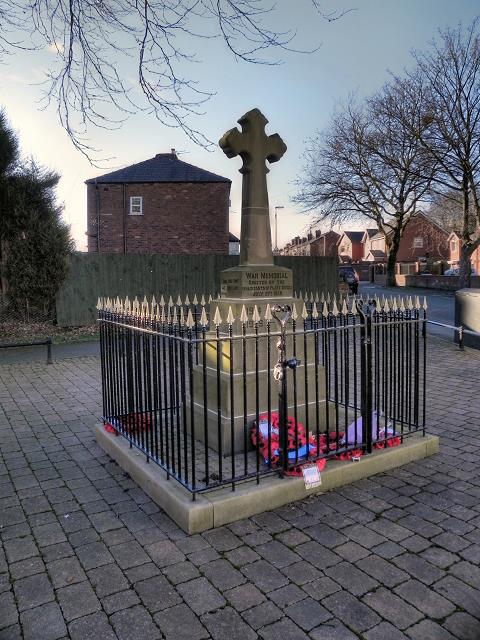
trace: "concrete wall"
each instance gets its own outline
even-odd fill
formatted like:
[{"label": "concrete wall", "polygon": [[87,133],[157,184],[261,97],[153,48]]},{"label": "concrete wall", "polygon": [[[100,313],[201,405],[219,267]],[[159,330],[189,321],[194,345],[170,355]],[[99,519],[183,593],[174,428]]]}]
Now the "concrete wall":
[{"label": "concrete wall", "polygon": [[[76,253],[71,257],[69,275],[57,297],[57,321],[60,326],[79,326],[93,322],[96,317],[96,304],[99,296],[112,297],[156,296],[158,300],[161,294],[176,298],[178,294],[214,295],[219,289],[220,271],[238,264],[238,256],[216,255],[204,255],[116,254]],[[332,257],[312,257],[276,256],[275,264],[293,269],[294,291],[337,292],[339,283],[338,260]]]},{"label": "concrete wall", "polygon": [[[473,348],[480,349],[480,288],[473,289],[463,289],[456,292],[455,297],[455,325],[464,327],[465,329],[476,332],[477,336],[466,333],[464,335],[464,344]],[[459,342],[459,334],[455,331],[455,341]]]},{"label": "concrete wall", "polygon": [[[460,280],[458,276],[419,275],[396,275],[396,280],[397,286],[418,287],[432,289],[438,289],[454,291],[458,290],[460,287]],[[471,278],[471,287],[480,287],[480,277],[475,276]],[[376,277],[374,282],[379,283],[377,277]]]}]

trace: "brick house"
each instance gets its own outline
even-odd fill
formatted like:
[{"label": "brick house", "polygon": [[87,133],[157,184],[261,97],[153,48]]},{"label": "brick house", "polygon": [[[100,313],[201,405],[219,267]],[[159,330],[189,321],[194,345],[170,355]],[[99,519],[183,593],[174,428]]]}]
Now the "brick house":
[{"label": "brick house", "polygon": [[364,233],[363,231],[344,231],[341,235],[337,242],[339,261],[341,263],[360,262],[363,258],[363,249],[362,240]]},{"label": "brick house", "polygon": [[330,231],[323,233],[316,231],[316,235],[310,243],[310,255],[317,256],[325,256],[336,257],[338,254],[337,243],[341,235],[331,230]]},{"label": "brick house", "polygon": [[88,252],[179,254],[183,253],[202,254],[210,253],[229,254],[229,212],[230,180],[179,160],[174,150],[170,153],[158,154],[153,158],[86,181],[87,189]]},{"label": "brick house", "polygon": [[[460,260],[460,255],[461,241],[458,235],[453,231],[448,238],[449,250],[449,262],[452,267],[458,267]],[[480,274],[480,247],[478,247],[473,253],[471,257],[471,264],[473,269],[475,270],[476,274]]]},{"label": "brick house", "polygon": [[382,263],[386,262],[386,248],[385,237],[383,233],[377,230],[375,234],[367,238],[363,241],[364,247],[364,261],[375,263]]},{"label": "brick house", "polygon": [[340,235],[333,231],[322,233],[321,230],[316,230],[315,233],[309,232],[307,236],[303,238],[299,236],[295,237],[280,250],[279,254],[283,255],[302,256],[337,256],[337,241]]},{"label": "brick house", "polygon": [[436,222],[420,211],[407,225],[402,236],[397,256],[397,273],[401,275],[415,274],[426,269],[430,271],[434,262],[441,261],[447,261],[449,256],[449,249],[448,240],[449,232]]},{"label": "brick house", "polygon": [[310,256],[310,245],[313,238],[313,234],[309,233],[307,237],[302,237],[298,236],[294,238],[282,249],[278,252],[282,255],[299,256]]},{"label": "brick house", "polygon": [[374,228],[369,228],[364,231],[361,242],[363,246],[363,254],[362,259],[366,260],[369,253],[371,251],[377,255],[381,252],[385,250],[384,244],[384,240],[383,236],[378,229]]},{"label": "brick house", "polygon": [[[449,232],[436,222],[421,211],[408,223],[401,238],[397,256],[397,274],[413,274],[417,272],[419,264],[442,260],[446,261],[449,257]],[[363,257],[365,261],[373,263],[386,263],[386,255],[385,238],[383,233],[379,232],[368,239],[369,252]]]},{"label": "brick house", "polygon": [[448,240],[449,232],[436,222],[425,214],[420,212],[407,224],[401,239],[399,249],[397,256],[397,262],[402,263],[413,263],[428,257],[431,261],[448,260],[449,256],[449,251]]}]

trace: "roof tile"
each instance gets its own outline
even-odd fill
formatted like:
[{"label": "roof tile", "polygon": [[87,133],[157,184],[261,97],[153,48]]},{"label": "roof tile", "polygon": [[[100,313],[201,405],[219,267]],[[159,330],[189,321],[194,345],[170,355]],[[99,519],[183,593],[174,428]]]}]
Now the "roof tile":
[{"label": "roof tile", "polygon": [[97,177],[86,181],[87,184],[103,183],[137,183],[160,182],[231,182],[231,180],[182,161],[177,158],[175,154],[169,153],[164,154],[157,154],[155,157]]}]

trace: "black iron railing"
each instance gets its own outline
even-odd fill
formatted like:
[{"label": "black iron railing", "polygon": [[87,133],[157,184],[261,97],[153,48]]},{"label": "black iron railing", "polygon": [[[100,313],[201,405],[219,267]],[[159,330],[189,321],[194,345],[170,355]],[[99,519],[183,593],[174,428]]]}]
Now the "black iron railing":
[{"label": "black iron railing", "polygon": [[203,304],[168,304],[102,301],[99,306],[104,424],[123,437],[193,493],[236,483],[274,473],[296,473],[303,463],[332,458],[354,458],[380,447],[400,444],[406,436],[425,430],[426,307],[409,299],[317,301],[312,299],[272,309],[253,306],[226,308],[222,300]]}]

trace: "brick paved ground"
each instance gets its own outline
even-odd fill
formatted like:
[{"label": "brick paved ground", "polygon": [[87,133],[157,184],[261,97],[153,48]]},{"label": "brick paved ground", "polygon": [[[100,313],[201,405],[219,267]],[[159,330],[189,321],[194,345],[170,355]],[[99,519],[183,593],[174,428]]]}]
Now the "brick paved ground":
[{"label": "brick paved ground", "polygon": [[41,363],[0,366],[0,639],[52,640],[67,637],[74,639],[166,640],[249,640],[254,638],[292,640],[410,639],[417,640],[480,639],[480,456],[478,444],[480,420],[480,352],[460,352],[448,343],[430,341],[429,430],[442,435],[441,454],[333,492],[200,535],[187,537],[96,445],[92,430],[100,413],[99,361],[93,357],[64,360],[48,367]]}]

